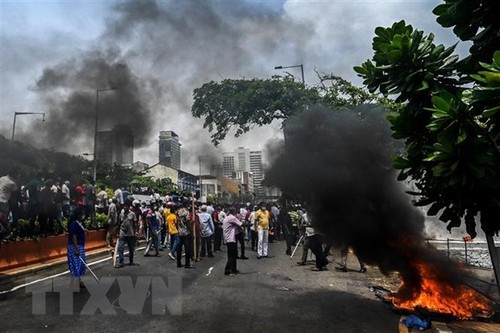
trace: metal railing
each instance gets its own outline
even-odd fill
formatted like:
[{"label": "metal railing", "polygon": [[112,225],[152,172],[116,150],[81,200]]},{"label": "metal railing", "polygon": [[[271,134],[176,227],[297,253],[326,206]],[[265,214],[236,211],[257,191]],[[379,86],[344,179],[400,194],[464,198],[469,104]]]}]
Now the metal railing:
[{"label": "metal railing", "polygon": [[[465,265],[479,266],[484,267],[491,267],[491,262],[486,241],[478,240],[471,241],[467,239],[452,238],[442,239],[435,239],[427,238],[426,241],[429,246],[432,245],[439,250],[446,252],[448,258],[454,257],[455,258],[463,259]],[[476,257],[475,261],[471,260],[471,256]]]}]

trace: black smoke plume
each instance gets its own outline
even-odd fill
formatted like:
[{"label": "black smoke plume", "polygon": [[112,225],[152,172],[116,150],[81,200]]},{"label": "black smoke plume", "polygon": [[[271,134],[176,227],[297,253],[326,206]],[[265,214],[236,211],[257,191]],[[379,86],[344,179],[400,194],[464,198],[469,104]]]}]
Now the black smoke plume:
[{"label": "black smoke plume", "polygon": [[69,147],[74,147],[75,142],[81,142],[82,151],[74,154],[91,151],[93,147],[93,139],[95,124],[95,117],[97,112],[99,131],[107,131],[113,129],[117,125],[131,128],[134,134],[136,148],[146,144],[152,123],[151,113],[141,95],[139,79],[132,73],[126,62],[122,59],[118,50],[114,49],[106,52],[90,52],[78,59],[72,59],[50,68],[46,68],[41,76],[37,81],[35,88],[43,98],[43,103],[49,116],[44,123],[38,123],[35,132],[44,133],[43,139],[47,146],[58,150],[67,151]]},{"label": "black smoke plume", "polygon": [[103,32],[89,45],[90,49],[76,51],[70,47],[71,55],[60,58],[53,64],[46,66],[33,85],[40,99],[36,109],[42,109],[47,114],[45,123],[36,122],[36,128],[20,127],[18,137],[35,145],[73,153],[92,152],[94,126],[95,90],[117,85],[120,90],[100,93],[99,104],[99,130],[111,130],[116,122],[131,126],[136,140],[135,147],[140,148],[154,158],[150,163],[157,162],[157,133],[162,130],[174,130],[182,143],[184,167],[189,164],[192,170],[198,170],[198,150],[204,156],[204,142],[210,143],[208,134],[203,128],[203,122],[191,116],[192,90],[209,81],[229,77],[270,77],[272,68],[269,64],[269,58],[278,58],[283,54],[294,54],[293,63],[302,61],[304,51],[296,51],[310,48],[310,41],[316,32],[307,23],[293,22],[282,14],[278,6],[241,1],[233,2],[199,1],[124,1],[110,5]]},{"label": "black smoke plume", "polygon": [[408,297],[419,290],[421,278],[416,267],[418,260],[429,262],[438,271],[436,279],[448,280],[456,274],[454,268],[444,269],[445,265],[438,264],[444,259],[424,244],[424,216],[413,206],[404,186],[397,181],[397,175],[392,166],[391,157],[399,144],[391,138],[390,128],[383,109],[375,106],[363,105],[335,111],[325,111],[318,108],[307,110],[297,117],[288,120],[285,125],[285,147],[267,172],[266,180],[280,187],[284,192],[300,196],[306,203],[315,225],[333,246],[347,245],[351,247],[359,258],[369,264],[378,266],[382,273],[399,272],[405,282],[404,296]]}]

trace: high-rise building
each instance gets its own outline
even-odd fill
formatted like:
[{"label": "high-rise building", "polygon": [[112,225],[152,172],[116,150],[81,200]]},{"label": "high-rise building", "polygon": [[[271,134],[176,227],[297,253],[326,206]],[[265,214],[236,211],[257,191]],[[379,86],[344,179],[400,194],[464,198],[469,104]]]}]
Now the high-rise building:
[{"label": "high-rise building", "polygon": [[159,142],[159,163],[177,170],[181,170],[181,145],[179,141],[179,136],[175,132],[171,131],[160,131]]},{"label": "high-rise building", "polygon": [[262,187],[261,183],[264,178],[263,166],[262,151],[250,151],[249,156],[249,164],[250,172],[252,173],[253,185],[255,193],[259,196],[263,194]]},{"label": "high-rise building", "polygon": [[118,125],[109,131],[97,131],[97,142],[96,140],[97,147],[96,151],[97,153],[96,159],[101,163],[113,165],[115,164],[132,166],[134,155],[133,156],[134,144],[134,137],[131,129],[127,126]]},{"label": "high-rise building", "polygon": [[234,178],[235,168],[235,160],[234,156],[232,152],[227,152],[229,153],[223,153],[223,157],[222,172],[224,176],[230,178]]},{"label": "high-rise building", "polygon": [[[262,195],[262,188],[261,184],[264,174],[263,175],[262,152],[260,151],[251,151],[243,147],[239,147],[233,151],[223,153],[223,175],[232,179],[238,178],[238,175],[241,175],[245,172],[250,173],[253,184],[253,191],[258,195]],[[243,179],[239,180],[244,183]]]}]

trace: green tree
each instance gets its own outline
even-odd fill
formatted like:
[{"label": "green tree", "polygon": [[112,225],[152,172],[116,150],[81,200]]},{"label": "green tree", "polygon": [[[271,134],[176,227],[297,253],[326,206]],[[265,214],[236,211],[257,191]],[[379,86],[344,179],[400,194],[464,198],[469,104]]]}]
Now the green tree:
[{"label": "green tree", "polygon": [[124,186],[129,186],[133,179],[135,173],[132,169],[121,166],[122,165],[115,164],[112,166],[108,164],[99,164],[97,170],[97,178],[99,183],[114,189]]},{"label": "green tree", "polygon": [[221,82],[209,82],[194,90],[194,102],[192,108],[193,116],[205,119],[204,125],[212,134],[212,141],[216,146],[223,140],[231,129],[235,130],[235,137],[248,131],[255,125],[259,126],[269,124],[276,119],[285,119],[305,106],[319,98],[315,89],[308,88],[288,77],[283,79],[275,78],[265,80],[257,79],[248,80],[242,79],[226,79]]},{"label": "green tree", "polygon": [[[475,217],[481,213],[481,228],[490,236],[500,230],[500,178],[500,157],[498,143],[500,137],[498,117],[499,103],[500,54],[493,53],[499,46],[499,24],[494,14],[493,1],[448,0],[434,9],[438,22],[445,27],[454,27],[454,32],[463,40],[473,40],[469,56],[461,61],[453,54],[454,48],[434,44],[432,34],[427,35],[402,21],[387,28],[377,27],[373,41],[374,57],[355,68],[370,91],[396,96],[396,101],[404,104],[403,108],[389,116],[395,138],[405,140],[405,149],[395,159],[394,166],[400,170],[400,180],[409,178],[415,182],[420,196],[419,205],[430,205],[428,215],[440,214],[439,218],[448,224],[448,229],[459,226],[464,219],[468,233],[475,238],[476,232]],[[487,59],[490,64],[478,62]],[[485,69],[477,72],[481,65]]]},{"label": "green tree", "polygon": [[211,81],[194,90],[194,102],[192,108],[193,116],[205,119],[204,125],[212,134],[212,143],[217,146],[231,130],[235,130],[235,137],[245,133],[255,126],[260,126],[268,124],[275,120],[284,120],[297,113],[306,110],[308,106],[320,104],[331,108],[341,106],[368,103],[379,103],[391,108],[398,106],[391,99],[368,92],[365,88],[356,87],[351,83],[337,76],[322,74],[318,74],[320,84],[315,87],[308,87],[296,81],[290,75],[283,78],[275,77],[268,79],[226,79],[220,82]]}]

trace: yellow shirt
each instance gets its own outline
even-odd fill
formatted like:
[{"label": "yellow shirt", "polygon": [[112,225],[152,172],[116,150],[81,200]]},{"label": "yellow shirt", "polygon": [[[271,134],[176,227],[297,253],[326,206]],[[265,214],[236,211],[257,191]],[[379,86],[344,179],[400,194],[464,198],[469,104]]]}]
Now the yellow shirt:
[{"label": "yellow shirt", "polygon": [[264,210],[259,209],[255,214],[255,220],[257,224],[257,228],[268,230],[269,228],[269,226],[270,214],[268,210]]},{"label": "yellow shirt", "polygon": [[171,213],[169,215],[168,213],[166,220],[167,220],[168,230],[169,234],[176,234],[178,233],[177,226],[177,217],[175,214]]}]

